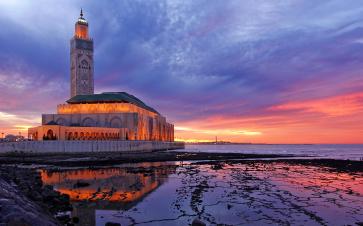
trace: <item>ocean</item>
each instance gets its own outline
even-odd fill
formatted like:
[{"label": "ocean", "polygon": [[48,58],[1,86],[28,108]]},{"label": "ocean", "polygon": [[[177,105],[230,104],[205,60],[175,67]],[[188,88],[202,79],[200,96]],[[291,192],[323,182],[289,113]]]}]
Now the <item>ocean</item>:
[{"label": "ocean", "polygon": [[292,155],[309,157],[316,158],[323,158],[351,160],[363,160],[363,144],[329,144],[297,145],[280,145],[272,144],[267,145],[255,144],[225,145],[190,145],[186,144],[185,151],[192,152],[204,152],[237,153],[270,154],[287,154]]}]

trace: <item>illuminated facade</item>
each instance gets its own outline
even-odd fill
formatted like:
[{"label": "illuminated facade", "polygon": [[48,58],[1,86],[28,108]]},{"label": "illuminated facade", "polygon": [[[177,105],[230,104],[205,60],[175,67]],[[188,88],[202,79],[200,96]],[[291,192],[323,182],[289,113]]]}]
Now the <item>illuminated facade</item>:
[{"label": "illuminated facade", "polygon": [[64,104],[57,105],[57,114],[42,114],[42,126],[28,129],[29,139],[38,140],[142,140],[165,141],[174,141],[174,126],[166,121],[164,117],[154,109],[148,106],[136,97],[125,92],[109,92],[98,94],[94,94],[93,63],[93,42],[88,33],[88,22],[84,19],[82,10],[80,16],[75,25],[75,32],[74,36],[71,40],[71,49],[70,53],[71,63],[71,98]]}]

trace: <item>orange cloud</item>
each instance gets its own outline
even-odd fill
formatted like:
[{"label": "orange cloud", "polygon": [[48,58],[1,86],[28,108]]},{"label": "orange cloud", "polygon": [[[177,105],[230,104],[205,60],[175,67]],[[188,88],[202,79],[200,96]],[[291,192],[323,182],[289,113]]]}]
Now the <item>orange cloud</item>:
[{"label": "orange cloud", "polygon": [[22,135],[27,136],[28,128],[33,127],[39,125],[41,121],[40,117],[35,117],[20,115],[12,114],[0,111],[0,138],[8,134],[17,134],[21,133]]},{"label": "orange cloud", "polygon": [[345,95],[338,96],[316,100],[307,101],[303,102],[292,102],[272,107],[269,109],[275,111],[286,110],[301,110],[307,112],[313,112],[322,113],[328,116],[338,116],[349,115],[361,112],[363,109],[363,92],[359,92],[361,93],[356,93]]},{"label": "orange cloud", "polygon": [[[315,100],[309,100],[301,102],[291,102],[271,107],[264,110],[256,114],[256,116],[237,116],[233,117],[221,116],[216,116],[197,121],[187,121],[176,123],[176,138],[183,140],[214,140],[215,135],[220,140],[225,140],[237,142],[276,143],[363,143],[363,92],[349,94]],[[248,134],[248,131],[257,132],[256,134]],[[241,133],[233,131],[243,131]]]}]

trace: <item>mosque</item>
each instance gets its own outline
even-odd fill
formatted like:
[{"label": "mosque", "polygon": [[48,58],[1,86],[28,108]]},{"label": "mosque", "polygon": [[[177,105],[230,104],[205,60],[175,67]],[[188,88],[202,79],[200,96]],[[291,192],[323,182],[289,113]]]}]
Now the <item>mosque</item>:
[{"label": "mosque", "polygon": [[64,104],[57,105],[57,114],[42,114],[42,125],[34,128],[29,128],[28,133],[29,138],[33,140],[140,140],[163,141],[174,141],[174,125],[167,122],[165,117],[157,111],[134,96],[125,92],[106,92],[98,94],[94,94],[94,79],[93,40],[89,37],[88,30],[88,23],[85,19],[81,10],[80,16],[75,24],[75,33],[70,42],[70,69],[71,79],[70,99]]}]

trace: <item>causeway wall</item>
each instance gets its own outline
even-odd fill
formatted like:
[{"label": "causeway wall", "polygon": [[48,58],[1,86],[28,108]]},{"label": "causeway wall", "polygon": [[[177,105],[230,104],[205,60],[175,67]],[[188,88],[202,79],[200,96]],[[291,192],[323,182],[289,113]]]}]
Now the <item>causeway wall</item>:
[{"label": "causeway wall", "polygon": [[145,151],[174,150],[172,149],[184,149],[184,142],[172,142],[150,141],[127,141],[123,140],[117,141],[107,140],[109,141],[101,140],[70,141],[60,141],[56,140],[54,141],[32,141],[10,142],[6,142],[0,143],[0,154],[19,153],[30,154],[61,153],[69,154],[76,153],[86,153],[109,152],[122,152]]}]

